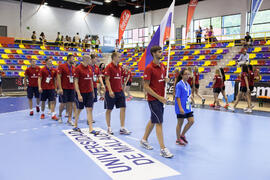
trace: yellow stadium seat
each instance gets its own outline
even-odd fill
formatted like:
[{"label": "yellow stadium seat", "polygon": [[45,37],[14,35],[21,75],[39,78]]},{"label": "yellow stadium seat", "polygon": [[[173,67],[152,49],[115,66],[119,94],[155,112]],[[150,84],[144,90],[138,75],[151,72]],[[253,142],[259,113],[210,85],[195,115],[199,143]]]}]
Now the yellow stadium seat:
[{"label": "yellow stadium seat", "polygon": [[205,55],[200,55],[198,59],[199,60],[204,60],[205,59]]},{"label": "yellow stadium seat", "polygon": [[8,55],[7,54],[3,54],[0,56],[4,59],[9,59]]},{"label": "yellow stadium seat", "polygon": [[41,55],[45,55],[44,51],[39,51],[40,56]]},{"label": "yellow stadium seat", "polygon": [[25,71],[27,68],[28,67],[24,65],[20,67],[22,68],[21,69]]},{"label": "yellow stadium seat", "polygon": [[190,46],[188,45],[186,45],[185,48],[182,49],[190,49]]},{"label": "yellow stadium seat", "polygon": [[254,59],[256,56],[256,54],[249,54],[249,59]]},{"label": "yellow stadium seat", "polygon": [[170,54],[171,56],[175,54],[175,51],[171,51]]},{"label": "yellow stadium seat", "polygon": [[12,54],[11,53],[10,49],[5,49],[4,52],[8,54]]},{"label": "yellow stadium seat", "polygon": [[16,50],[17,54],[23,54],[22,50]]},{"label": "yellow stadium seat", "polygon": [[44,68],[44,65],[42,65],[38,67],[42,68],[40,69]]},{"label": "yellow stadium seat", "polygon": [[193,54],[194,55],[200,54],[200,50],[196,50]]},{"label": "yellow stadium seat", "polygon": [[211,61],[205,61],[204,65],[202,66],[209,66],[211,63]]},{"label": "yellow stadium seat", "polygon": [[227,47],[234,47],[235,46],[234,42],[230,42],[232,43],[229,43]]},{"label": "yellow stadium seat", "polygon": [[82,49],[81,48],[77,48],[79,52],[82,52]]},{"label": "yellow stadium seat", "polygon": [[31,63],[30,64],[29,60],[24,60],[24,64],[26,65],[30,65]]},{"label": "yellow stadium seat", "polygon": [[65,51],[64,47],[60,47],[61,52],[62,51]]},{"label": "yellow stadium seat", "polygon": [[123,52],[127,52],[127,48],[126,50],[125,48]]},{"label": "yellow stadium seat", "polygon": [[128,58],[127,62],[132,61],[132,57],[131,57],[129,58]]},{"label": "yellow stadium seat", "polygon": [[223,51],[223,49],[218,49],[215,54],[221,54]]},{"label": "yellow stadium seat", "polygon": [[43,50],[46,50],[45,46],[42,45],[42,46],[39,47]]},{"label": "yellow stadium seat", "polygon": [[237,67],[237,70],[233,73],[237,73],[237,74],[241,73],[241,68],[239,67]]},{"label": "yellow stadium seat", "polygon": [[3,71],[2,66],[0,66],[0,70]]},{"label": "yellow stadium seat", "polygon": [[182,60],[187,60],[189,57],[190,56],[184,56]]},{"label": "yellow stadium seat", "polygon": [[199,73],[203,72],[204,71],[204,67],[199,67],[198,69]]},{"label": "yellow stadium seat", "polygon": [[138,56],[138,53],[136,53],[135,52],[134,57]]},{"label": "yellow stadium seat", "polygon": [[182,65],[182,61],[178,61],[176,65],[174,66],[178,66]]},{"label": "yellow stadium seat", "polygon": [[230,79],[230,75],[229,74],[225,74],[225,80],[226,80]]},{"label": "yellow stadium seat", "polygon": [[5,60],[1,59],[0,60],[0,64],[6,64]]},{"label": "yellow stadium seat", "polygon": [[19,48],[24,49],[25,49],[25,47],[22,43],[21,45],[20,43]]},{"label": "yellow stadium seat", "polygon": [[119,65],[122,65],[124,63],[120,62]]},{"label": "yellow stadium seat", "polygon": [[77,53],[78,56],[81,57],[82,57],[82,54],[81,53]]},{"label": "yellow stadium seat", "polygon": [[52,61],[52,63],[54,66],[58,66],[58,63],[56,61]]},{"label": "yellow stadium seat", "polygon": [[[270,45],[270,40],[268,40],[265,45]],[[0,46],[1,48],[1,43]]]},{"label": "yellow stadium seat", "polygon": [[[67,57],[65,55],[62,59],[66,61],[67,59]],[[78,61],[76,57],[74,59]]]},{"label": "yellow stadium seat", "polygon": [[165,61],[162,63],[166,66],[167,66],[167,62]]},{"label": "yellow stadium seat", "polygon": [[211,46],[211,44],[206,44],[204,48],[210,48]]},{"label": "yellow stadium seat", "polygon": [[37,56],[36,55],[32,55],[31,58],[37,60],[38,60]]},{"label": "yellow stadium seat", "polygon": [[256,48],[252,51],[255,52],[260,52],[262,50],[261,47],[254,47]]},{"label": "yellow stadium seat", "polygon": [[2,47],[1,43],[0,46],[1,47]]},{"label": "yellow stadium seat", "polygon": [[228,61],[230,62],[226,65],[229,66],[234,66],[235,65],[235,61],[233,59],[232,61]]},{"label": "yellow stadium seat", "polygon": [[256,60],[251,60],[250,63],[250,65],[257,65],[258,63],[258,61]]},{"label": "yellow stadium seat", "polygon": [[139,68],[138,70],[134,71],[136,72],[140,72]]},{"label": "yellow stadium seat", "polygon": [[134,66],[137,65],[137,62],[135,62],[130,66]]},{"label": "yellow stadium seat", "polygon": [[19,76],[21,77],[25,77],[25,72],[21,71],[20,73],[19,71]]}]

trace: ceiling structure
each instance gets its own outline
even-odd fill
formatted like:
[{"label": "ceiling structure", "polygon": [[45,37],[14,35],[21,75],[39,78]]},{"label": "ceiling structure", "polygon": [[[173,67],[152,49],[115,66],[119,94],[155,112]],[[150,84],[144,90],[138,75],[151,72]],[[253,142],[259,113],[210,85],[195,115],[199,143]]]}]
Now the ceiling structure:
[{"label": "ceiling structure", "polygon": [[[116,17],[120,17],[123,10],[127,9],[131,11],[131,14],[135,14],[144,12],[144,0],[23,0],[23,2],[26,2],[36,4],[40,4],[45,3],[49,6],[67,9],[74,10],[83,10],[87,13],[91,8],[91,13],[93,13],[105,15],[112,15]],[[148,11],[161,9],[169,7],[172,1],[173,0],[145,0],[146,9],[146,13]],[[190,0],[175,0],[175,6],[179,5],[188,4]],[[14,0],[17,1],[21,1],[19,0]],[[201,1],[203,0],[198,0]]]}]

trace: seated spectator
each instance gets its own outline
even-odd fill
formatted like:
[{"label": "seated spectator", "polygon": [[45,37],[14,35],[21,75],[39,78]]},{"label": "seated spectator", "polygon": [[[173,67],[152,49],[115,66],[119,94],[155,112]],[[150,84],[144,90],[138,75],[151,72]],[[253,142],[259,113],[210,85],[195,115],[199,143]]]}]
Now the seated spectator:
[{"label": "seated spectator", "polygon": [[39,40],[40,38],[40,42],[45,43],[47,42],[44,32],[41,32],[40,36]]},{"label": "seated spectator", "polygon": [[80,40],[81,42],[80,37],[78,32],[74,37],[75,42],[76,46],[79,46],[80,44]]},{"label": "seated spectator", "polygon": [[64,36],[62,34],[60,41],[61,45],[64,45]]},{"label": "seated spectator", "polygon": [[36,33],[34,30],[33,33],[31,37],[32,41],[32,43],[36,43],[36,38],[37,40]]},{"label": "seated spectator", "polygon": [[202,44],[201,43],[202,31],[202,27],[201,29],[200,25],[198,30],[196,30],[196,43]]},{"label": "seated spectator", "polygon": [[210,25],[210,28],[208,32],[208,38],[209,42],[213,42],[213,38],[214,34],[212,25]]},{"label": "seated spectator", "polygon": [[236,62],[237,65],[241,66],[245,64],[248,65],[249,63],[249,54],[247,53],[247,49],[243,49],[240,56]]},{"label": "seated spectator", "polygon": [[252,40],[253,42],[251,35],[250,37],[249,32],[246,32],[246,35],[244,39],[245,39],[243,43],[245,47],[250,47],[248,46],[252,45]]},{"label": "seated spectator", "polygon": [[136,53],[138,53],[140,50],[139,43],[136,43],[135,52]]}]

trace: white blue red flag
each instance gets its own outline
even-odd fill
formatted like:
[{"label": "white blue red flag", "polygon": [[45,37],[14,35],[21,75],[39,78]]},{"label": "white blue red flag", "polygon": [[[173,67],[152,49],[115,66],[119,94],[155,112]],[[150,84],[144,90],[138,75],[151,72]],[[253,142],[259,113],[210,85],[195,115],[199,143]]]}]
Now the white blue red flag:
[{"label": "white blue red flag", "polygon": [[162,48],[163,48],[164,42],[167,40],[169,40],[171,31],[171,26],[173,18],[174,10],[175,0],[173,0],[173,1],[165,15],[162,20],[160,25],[154,35],[147,47],[145,51],[138,64],[138,68],[141,70],[144,70],[147,65],[153,60],[153,58],[150,52],[151,47],[155,46],[159,46]]}]

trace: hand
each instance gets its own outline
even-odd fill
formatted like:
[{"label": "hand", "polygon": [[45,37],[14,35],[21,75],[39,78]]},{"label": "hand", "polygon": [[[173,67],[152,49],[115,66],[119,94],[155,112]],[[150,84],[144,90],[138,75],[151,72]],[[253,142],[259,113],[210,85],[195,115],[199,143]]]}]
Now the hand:
[{"label": "hand", "polygon": [[78,95],[78,98],[79,102],[83,102],[83,99],[81,95]]},{"label": "hand", "polygon": [[115,97],[115,95],[113,91],[110,91],[109,94],[110,97],[113,98]]},{"label": "hand", "polygon": [[182,114],[186,114],[185,113],[183,109],[182,107],[180,110],[181,115]]},{"label": "hand", "polygon": [[95,99],[95,94],[93,90],[92,95],[93,93],[93,99]]},{"label": "hand", "polygon": [[58,94],[63,95],[63,89],[59,89],[58,92]]},{"label": "hand", "polygon": [[250,89],[248,87],[247,92],[250,93]]},{"label": "hand", "polygon": [[27,90],[27,88],[28,87],[24,86],[24,90]]},{"label": "hand", "polygon": [[165,97],[160,97],[159,100],[161,102],[164,104],[167,104],[167,99],[163,98]]},{"label": "hand", "polygon": [[39,88],[39,93],[42,93],[43,89],[42,91],[42,88]]},{"label": "hand", "polygon": [[103,84],[101,87],[101,90],[105,90],[105,86]]},{"label": "hand", "polygon": [[170,78],[165,78],[165,82],[168,83],[170,80]]}]

